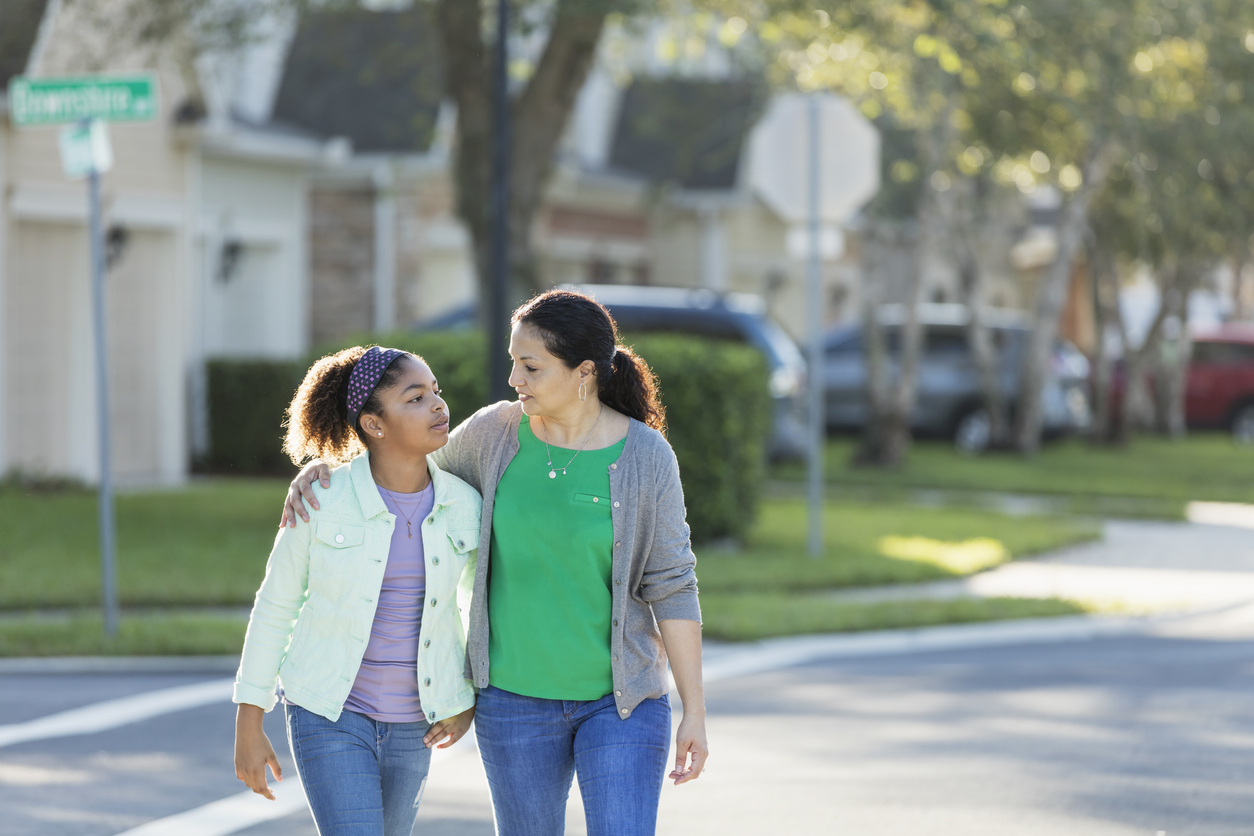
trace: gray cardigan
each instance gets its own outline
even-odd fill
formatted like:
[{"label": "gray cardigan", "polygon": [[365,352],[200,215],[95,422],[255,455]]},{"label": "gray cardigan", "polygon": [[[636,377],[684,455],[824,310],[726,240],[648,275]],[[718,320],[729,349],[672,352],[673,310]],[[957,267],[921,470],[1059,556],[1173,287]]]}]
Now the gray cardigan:
[{"label": "gray cardigan", "polygon": [[[643,699],[660,697],[668,692],[667,658],[656,621],[670,619],[701,621],[693,554],[676,457],[663,434],[632,418],[620,459],[609,465],[611,512],[613,529],[611,662],[618,716],[626,719]],[[520,403],[501,401],[478,411],[452,431],[447,445],[432,456],[440,468],[463,479],[483,495],[483,510],[467,647],[467,675],[479,689],[489,685],[488,584],[494,498],[497,485],[519,448],[518,433],[522,412]]]}]

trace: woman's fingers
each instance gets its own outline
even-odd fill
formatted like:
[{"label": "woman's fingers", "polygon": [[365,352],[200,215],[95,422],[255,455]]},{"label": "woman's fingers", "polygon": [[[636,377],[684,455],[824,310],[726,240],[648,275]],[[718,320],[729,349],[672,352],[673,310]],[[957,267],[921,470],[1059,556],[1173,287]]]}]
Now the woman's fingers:
[{"label": "woman's fingers", "polygon": [[676,785],[688,782],[699,777],[704,770],[705,763],[708,758],[708,750],[694,741],[679,742],[677,746],[675,768],[668,777],[674,779]]},{"label": "woman's fingers", "polygon": [[275,800],[272,792],[267,784],[265,776],[265,764],[263,763],[256,768],[250,769],[244,772],[243,779],[247,786],[256,794],[261,795],[271,800]]}]

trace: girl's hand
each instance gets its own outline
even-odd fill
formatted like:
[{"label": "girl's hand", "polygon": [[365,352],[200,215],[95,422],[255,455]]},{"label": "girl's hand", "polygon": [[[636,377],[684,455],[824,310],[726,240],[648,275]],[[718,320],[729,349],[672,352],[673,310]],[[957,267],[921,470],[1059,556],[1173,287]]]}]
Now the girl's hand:
[{"label": "girl's hand", "polygon": [[307,503],[316,510],[321,508],[312,490],[313,481],[319,481],[324,489],[330,486],[330,469],[324,462],[314,461],[306,465],[291,483],[281,519],[280,527],[288,526],[294,528],[298,516],[306,522],[310,521],[305,505]]},{"label": "girl's hand", "polygon": [[264,713],[260,707],[240,703],[237,713],[234,760],[237,778],[242,781],[254,792],[271,800],[275,798],[266,781],[265,769],[268,764],[276,781],[282,781],[282,770],[272,745],[263,730],[261,721]]},{"label": "girl's hand", "polygon": [[[470,727],[474,717],[475,709],[472,707],[461,713],[439,721],[433,725],[424,737],[424,744],[429,748],[446,749],[465,736]],[[440,745],[435,745],[447,736],[448,740]]]},{"label": "girl's hand", "polygon": [[685,713],[678,727],[676,739],[676,758],[675,769],[667,776],[674,779],[675,786],[698,778],[703,771],[709,753],[703,716]]}]

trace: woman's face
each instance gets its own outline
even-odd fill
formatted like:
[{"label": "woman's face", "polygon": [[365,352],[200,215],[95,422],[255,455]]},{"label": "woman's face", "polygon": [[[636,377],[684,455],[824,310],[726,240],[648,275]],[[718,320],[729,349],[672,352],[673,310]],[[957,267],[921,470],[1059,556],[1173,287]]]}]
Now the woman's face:
[{"label": "woman's face", "polygon": [[[509,383],[517,393],[524,412],[531,417],[560,414],[578,402],[578,389],[583,376],[578,368],[572,370],[561,360],[549,352],[538,330],[523,321],[514,325],[511,332],[509,351],[513,362]],[[595,384],[589,379],[589,388],[594,390]]]},{"label": "woman's face", "polygon": [[361,416],[361,424],[364,431],[389,449],[404,454],[423,456],[444,446],[448,441],[449,424],[446,403],[440,395],[437,381],[426,364],[407,355],[396,361],[400,366],[400,374],[395,384],[385,390],[376,390],[382,406],[382,415],[366,413]]}]

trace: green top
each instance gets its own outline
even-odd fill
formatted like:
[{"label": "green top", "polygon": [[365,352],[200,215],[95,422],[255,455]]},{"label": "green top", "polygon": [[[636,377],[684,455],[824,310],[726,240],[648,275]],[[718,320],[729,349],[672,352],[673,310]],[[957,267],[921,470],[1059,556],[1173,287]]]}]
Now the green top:
[{"label": "green top", "polygon": [[545,699],[596,700],[613,691],[610,644],[611,628],[613,527],[611,518],[609,466],[622,454],[624,441],[603,449],[581,451],[563,475],[562,469],[576,451],[551,446],[556,476],[551,478],[545,444],[534,435],[524,414],[518,429],[520,448],[497,485],[492,517],[491,568],[489,583],[489,680],[492,685],[518,694]]}]

